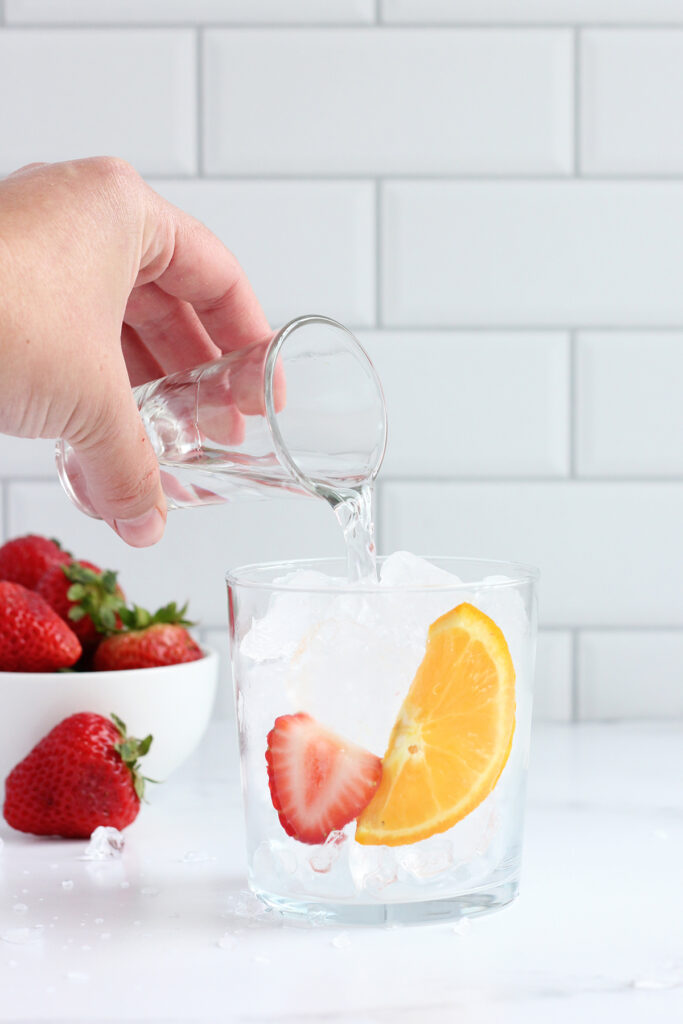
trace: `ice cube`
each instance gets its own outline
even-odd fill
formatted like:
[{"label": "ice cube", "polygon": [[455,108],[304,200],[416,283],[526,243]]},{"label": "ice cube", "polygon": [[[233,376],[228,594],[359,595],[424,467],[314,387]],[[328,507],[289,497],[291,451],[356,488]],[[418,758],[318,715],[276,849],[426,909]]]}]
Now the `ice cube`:
[{"label": "ice cube", "polygon": [[73,889],[74,884],[72,880],[67,879],[62,881],[61,885],[64,890],[69,890]]},{"label": "ice cube", "polygon": [[309,857],[308,862],[313,871],[320,874],[329,872],[339,856],[346,837],[343,831],[333,831],[329,835],[324,844],[316,848],[312,855]]},{"label": "ice cube", "polygon": [[125,846],[125,838],[119,830],[113,827],[105,826],[98,826],[91,835],[89,843],[84,852],[78,859],[85,860],[102,860],[120,856]]},{"label": "ice cube", "polygon": [[380,574],[380,581],[383,586],[420,585],[427,585],[442,586],[447,585],[458,586],[463,584],[460,578],[437,566],[425,559],[405,551],[398,551],[385,558]]},{"label": "ice cube", "polygon": [[399,852],[398,859],[401,866],[414,881],[430,880],[451,868],[454,861],[454,855],[452,845],[449,840],[438,839],[428,840],[402,848]]},{"label": "ice cube", "polygon": [[357,889],[375,895],[379,894],[398,879],[397,866],[393,851],[389,848],[366,846],[355,844],[350,848],[349,859],[351,873]]},{"label": "ice cube", "polygon": [[352,947],[352,942],[350,937],[347,932],[342,932],[331,940],[331,944],[334,948],[341,949],[346,949]]},{"label": "ice cube", "polygon": [[233,916],[253,923],[276,922],[281,921],[281,915],[276,911],[266,905],[249,891],[243,890],[236,893],[231,893],[226,902],[227,916]]},{"label": "ice cube", "polygon": [[330,588],[337,588],[344,582],[317,572],[304,570],[293,573],[274,581],[275,586],[279,584],[294,588],[274,592],[265,615],[258,619],[254,619],[240,646],[240,654],[256,662],[292,658],[303,638],[315,622],[325,615],[334,595],[329,593]]},{"label": "ice cube", "polygon": [[28,911],[28,906],[25,904],[20,902],[13,905],[12,910],[17,913],[24,913]]}]

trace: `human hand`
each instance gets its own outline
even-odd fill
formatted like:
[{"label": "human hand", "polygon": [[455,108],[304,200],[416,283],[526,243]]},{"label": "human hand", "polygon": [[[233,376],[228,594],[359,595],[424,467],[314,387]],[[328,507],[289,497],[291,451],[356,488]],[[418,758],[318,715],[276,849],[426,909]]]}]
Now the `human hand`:
[{"label": "human hand", "polygon": [[75,451],[92,506],[127,543],[140,547],[155,543],[163,533],[166,509],[157,463],[136,408],[130,387],[215,358],[224,353],[269,339],[271,331],[264,314],[237,260],[205,226],[167,202],[154,192],[127,163],[113,158],[94,158],[58,164],[29,165],[0,182],[0,340],[4,366],[0,382],[0,432],[26,437],[65,438]]}]

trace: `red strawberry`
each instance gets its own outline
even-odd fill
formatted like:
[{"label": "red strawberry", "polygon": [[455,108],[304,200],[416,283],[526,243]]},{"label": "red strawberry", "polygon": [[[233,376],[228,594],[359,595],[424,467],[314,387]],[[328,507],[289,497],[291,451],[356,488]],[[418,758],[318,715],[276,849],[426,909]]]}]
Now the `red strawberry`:
[{"label": "red strawberry", "polygon": [[79,713],[65,719],[48,733],[10,773],[5,784],[4,816],[9,825],[18,830],[38,835],[58,835],[68,838],[88,838],[98,826],[112,826],[121,830],[136,819],[144,791],[144,779],[138,772],[138,758],[147,753],[152,741],[151,735],[141,741],[126,737],[126,726],[113,715],[114,723],[95,713]]},{"label": "red strawberry", "polygon": [[37,672],[48,672],[72,666],[80,657],[82,650],[80,642],[68,625],[57,615],[42,596],[16,583],[2,581],[0,585],[0,671]]},{"label": "red strawberry", "polygon": [[36,535],[27,535],[9,541],[0,548],[0,579],[21,584],[30,589],[34,589],[39,580],[49,566],[55,563],[64,563],[70,560],[70,554],[63,550],[56,541]]},{"label": "red strawberry", "polygon": [[283,827],[288,834],[303,843],[316,844],[324,842],[331,832],[342,828],[357,817],[370,801],[381,780],[382,764],[378,757],[328,730],[306,713],[279,716],[268,736],[266,757],[271,798]]},{"label": "red strawberry", "polygon": [[116,581],[117,573],[110,570],[102,571],[99,567],[88,561],[74,561],[67,564],[52,564],[38,582],[36,589],[77,635],[86,654],[94,650],[101,638],[101,634],[108,629],[114,629],[121,624],[116,612],[124,605],[125,596]]},{"label": "red strawberry", "polygon": [[153,615],[138,606],[120,609],[119,614],[125,628],[101,641],[95,652],[92,667],[97,671],[145,668],[193,661],[203,657],[203,651],[184,627],[190,624],[184,617],[186,606],[178,610],[174,602],[160,609]]}]

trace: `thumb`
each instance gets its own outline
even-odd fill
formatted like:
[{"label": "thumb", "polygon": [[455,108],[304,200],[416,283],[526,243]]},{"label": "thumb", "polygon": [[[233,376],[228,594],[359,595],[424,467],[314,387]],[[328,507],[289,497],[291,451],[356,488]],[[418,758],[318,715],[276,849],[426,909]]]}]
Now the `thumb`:
[{"label": "thumb", "polygon": [[159,466],[138,412],[125,370],[122,366],[124,380],[118,372],[116,385],[109,376],[105,394],[89,398],[87,412],[81,418],[82,426],[77,436],[66,438],[74,449],[68,467],[70,481],[80,503],[107,522],[125,542],[134,547],[145,547],[155,543],[163,536],[166,514],[166,503],[160,480]]}]

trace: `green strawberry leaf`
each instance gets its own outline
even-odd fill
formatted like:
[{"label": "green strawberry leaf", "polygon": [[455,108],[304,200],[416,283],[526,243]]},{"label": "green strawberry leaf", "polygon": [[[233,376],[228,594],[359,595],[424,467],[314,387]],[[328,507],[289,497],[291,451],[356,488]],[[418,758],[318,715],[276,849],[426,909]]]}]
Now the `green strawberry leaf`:
[{"label": "green strawberry leaf", "polygon": [[117,614],[121,608],[125,608],[125,602],[117,583],[117,573],[111,570],[97,572],[77,562],[61,566],[64,575],[71,584],[67,592],[68,599],[74,603],[68,614],[71,621],[78,622],[88,615],[97,632],[107,635],[116,632],[118,627]]},{"label": "green strawberry leaf", "polygon": [[153,741],[151,733],[141,740],[134,737],[128,737],[125,723],[112,712],[111,718],[122,738],[122,742],[114,744],[114,748],[119,754],[130,771],[135,792],[140,800],[145,800],[145,781],[154,783],[157,781],[141,775],[139,770],[140,766],[139,759],[147,754]]}]

